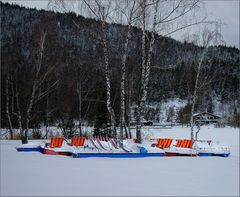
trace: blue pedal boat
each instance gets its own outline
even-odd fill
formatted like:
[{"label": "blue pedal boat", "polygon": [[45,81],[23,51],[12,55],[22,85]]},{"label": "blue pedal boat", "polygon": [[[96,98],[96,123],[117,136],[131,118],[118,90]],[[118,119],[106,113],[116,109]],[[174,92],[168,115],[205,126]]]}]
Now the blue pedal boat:
[{"label": "blue pedal boat", "polygon": [[20,152],[38,152],[43,153],[44,147],[43,149],[43,145],[44,143],[42,142],[31,142],[27,144],[22,144],[21,146],[17,147],[16,148],[17,151]]},{"label": "blue pedal boat", "polygon": [[36,146],[38,147],[16,147],[17,151],[20,152],[38,152],[43,153],[43,148],[40,146]]},{"label": "blue pedal boat", "polygon": [[226,157],[230,156],[230,149],[226,146],[225,146],[218,144],[211,142],[213,141],[207,140],[200,140],[195,142],[196,148],[198,151],[198,156],[215,156]]}]

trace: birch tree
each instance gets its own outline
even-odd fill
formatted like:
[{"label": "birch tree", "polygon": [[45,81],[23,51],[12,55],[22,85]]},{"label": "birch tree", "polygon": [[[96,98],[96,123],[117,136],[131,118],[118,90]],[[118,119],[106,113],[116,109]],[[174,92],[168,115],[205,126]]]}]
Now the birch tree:
[{"label": "birch tree", "polygon": [[[199,19],[193,20],[189,20],[189,14],[198,8],[199,0],[186,1],[180,0],[173,1],[155,0],[150,1],[146,0],[143,0],[139,3],[141,4],[142,12],[141,26],[142,32],[142,66],[141,83],[140,94],[138,103],[137,116],[136,134],[138,142],[141,143],[141,123],[145,110],[148,88],[150,72],[152,61],[152,55],[157,33],[163,36],[168,36],[174,33],[189,27],[202,23],[207,22],[205,17]],[[149,46],[147,48],[146,39],[148,39]],[[146,30],[150,31],[150,37],[146,32]]]},{"label": "birch tree", "polygon": [[137,111],[137,116],[136,135],[137,139],[140,144],[141,142],[141,122],[143,118],[144,112],[145,104],[147,97],[147,88],[149,79],[150,69],[151,60],[153,47],[155,39],[156,27],[156,21],[157,17],[158,7],[159,0],[158,0],[154,2],[153,0],[154,6],[153,26],[152,28],[150,44],[148,54],[148,56],[146,56],[146,19],[147,1],[143,0],[141,4],[142,12],[142,70],[141,79],[140,100]]},{"label": "birch tree", "polygon": [[21,110],[19,104],[19,94],[18,87],[16,90],[17,94],[18,116],[19,125],[21,136],[22,142],[23,144],[28,143],[28,133],[31,119],[31,115],[34,105],[51,92],[55,89],[58,83],[58,81],[53,81],[55,82],[50,83],[48,87],[44,87],[43,84],[47,79],[54,69],[55,65],[51,66],[47,68],[43,69],[43,65],[44,51],[47,33],[47,32],[43,30],[40,34],[40,38],[37,53],[37,59],[34,66],[33,71],[34,75],[32,84],[31,91],[27,104],[26,111],[24,111],[24,114],[26,114],[26,118],[24,120],[24,129],[23,126],[22,120],[23,122]]},{"label": "birch tree", "polygon": [[[107,21],[111,21],[112,20],[111,15],[115,10],[115,8],[113,4],[113,1],[109,0],[101,1],[103,0],[90,0],[92,1],[85,0],[81,0],[83,1],[76,2],[75,6],[79,7],[78,12],[82,12],[93,18],[98,19],[101,25],[101,38],[102,48],[104,56],[104,70],[105,74],[106,92],[107,97],[106,100],[106,106],[110,117],[111,129],[113,131],[113,135],[116,139],[117,136],[116,127],[115,128],[116,120],[115,115],[111,102],[112,97],[111,94],[111,87],[110,70],[109,49],[107,35]],[[49,2],[49,6],[53,7],[62,11],[68,12],[69,10],[73,11],[72,5],[74,5],[75,1],[69,3],[68,1],[62,0],[50,0]],[[73,22],[77,27],[78,25],[74,20]]]},{"label": "birch tree", "polygon": [[209,47],[211,44],[215,44],[215,45],[220,42],[220,39],[218,38],[221,38],[220,32],[218,32],[218,27],[219,25],[216,21],[216,28],[212,30],[211,30],[209,26],[204,26],[201,34],[199,39],[196,44],[201,45],[203,48],[198,61],[197,71],[194,89],[192,100],[191,115],[190,123],[191,127],[191,140],[197,140],[198,133],[200,132],[200,125],[197,130],[194,137],[194,118],[193,118],[195,111],[196,101],[198,96],[198,92],[201,86],[202,88],[204,83],[205,86],[213,82],[209,78],[208,81],[201,81],[201,84],[199,83],[201,71],[202,68],[204,63],[204,59],[205,59],[209,49]]},{"label": "birch tree", "polygon": [[[142,52],[141,72],[140,91],[138,100],[136,134],[139,142],[141,142],[141,121],[143,118],[145,111],[150,73],[152,61],[152,55],[157,34],[164,36],[168,36],[174,33],[195,25],[206,22],[206,17],[199,17],[196,11],[199,8],[200,0],[191,0],[187,1],[181,0],[168,1],[162,0],[151,0],[129,1],[122,2],[106,0],[91,0],[93,1],[82,0],[80,4],[81,9],[84,8],[81,14],[99,20],[101,25],[102,34],[101,34],[104,57],[105,76],[107,97],[107,107],[113,126],[115,122],[115,115],[111,103],[111,91],[109,61],[109,55],[107,35],[107,22],[111,22],[115,19],[118,18],[123,25],[126,20],[128,29],[125,41],[124,40],[123,54],[121,58],[121,106],[120,119],[121,125],[120,134],[121,140],[123,137],[123,128],[125,124],[125,76],[127,51],[129,39],[129,32],[132,24],[131,19],[131,12],[135,11],[133,4],[137,3],[136,8],[139,8],[140,18],[135,25],[139,26],[142,30],[141,48]],[[66,10],[72,10],[66,7],[66,1],[62,0],[51,0],[54,2],[60,2],[59,5]],[[126,10],[130,10],[130,15],[124,19],[121,14],[122,13],[126,13]],[[127,4],[131,5],[126,8],[124,12],[120,9],[118,5],[127,5]],[[113,128],[114,132],[117,128]]]},{"label": "birch tree", "polygon": [[125,120],[126,114],[126,64],[128,52],[128,48],[131,31],[133,24],[138,17],[138,11],[139,7],[136,1],[134,0],[127,0],[123,1],[116,1],[116,5],[117,9],[120,13],[119,14],[121,15],[120,20],[119,22],[123,23],[123,20],[126,20],[127,27],[127,31],[125,37],[125,39],[123,45],[123,49],[121,57],[121,74],[120,95],[120,106],[121,104],[120,111],[120,124],[121,122],[120,129],[120,139],[122,142],[123,138],[123,129],[125,129],[126,137],[130,137],[130,130],[127,131],[126,124],[126,118]]},{"label": "birch tree", "polygon": [[[6,102],[6,113],[8,121],[9,127],[10,139],[13,139],[13,127],[11,114],[13,113],[13,101],[12,104],[12,112],[10,115],[10,108],[9,110],[10,100],[9,85],[10,82],[11,84],[9,76],[10,74],[9,75],[9,70],[5,72],[7,72],[6,84],[5,86]],[[13,92],[11,93],[13,94]],[[13,99],[13,95],[12,96]]]},{"label": "birch tree", "polygon": [[[8,132],[11,140],[14,138],[14,129],[15,125],[14,124],[14,120],[16,119],[16,115],[15,110],[16,112],[15,98],[16,96],[14,88],[15,81],[15,75],[16,73],[14,67],[14,58],[10,57],[11,58],[6,57],[5,60],[6,63],[2,65],[1,70],[5,77],[5,83],[4,91],[3,95],[5,96],[5,112],[8,125],[8,129],[7,134]],[[8,47],[12,48],[12,44]]]},{"label": "birch tree", "polygon": [[116,138],[117,136],[115,124],[116,124],[115,116],[114,111],[111,104],[111,89],[110,70],[109,53],[107,35],[107,21],[109,18],[112,11],[113,13],[112,1],[110,0],[103,1],[99,0],[95,0],[88,2],[90,1],[83,0],[83,1],[95,17],[95,18],[99,20],[101,24],[102,35],[101,36],[102,40],[102,44],[104,56],[104,68],[105,72],[106,92],[107,96],[106,103],[108,112],[110,116],[111,127],[113,132],[113,136]]}]

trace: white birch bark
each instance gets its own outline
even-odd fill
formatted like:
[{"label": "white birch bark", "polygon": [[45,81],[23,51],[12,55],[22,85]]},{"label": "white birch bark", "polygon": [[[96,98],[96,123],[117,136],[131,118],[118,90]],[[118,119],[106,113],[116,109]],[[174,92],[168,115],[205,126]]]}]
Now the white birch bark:
[{"label": "white birch bark", "polygon": [[31,95],[28,105],[26,115],[26,124],[24,132],[24,135],[22,137],[22,142],[23,144],[28,143],[28,134],[29,126],[31,115],[32,110],[36,94],[37,88],[39,82],[38,79],[40,72],[42,64],[43,54],[44,47],[46,35],[46,32],[44,32],[41,38],[39,53],[39,57],[36,68],[36,72],[35,77],[33,83]]},{"label": "white birch bark", "polygon": [[46,109],[45,114],[46,118],[45,127],[45,137],[43,138],[47,139],[48,138],[48,134],[49,130],[48,131],[49,121],[49,100],[47,95],[46,102]]},{"label": "white birch bark", "polygon": [[156,1],[154,16],[153,24],[153,28],[151,33],[151,37],[149,46],[147,60],[146,65],[144,65],[145,68],[144,79],[142,84],[143,88],[142,86],[143,93],[142,91],[141,105],[142,115],[141,113],[142,117],[145,110],[146,101],[147,97],[148,88],[150,72],[151,61],[152,59],[152,54],[155,41],[156,27],[156,23],[158,8],[158,1]]},{"label": "white birch bark", "polygon": [[124,47],[124,52],[122,60],[121,73],[121,85],[120,89],[121,93],[120,95],[121,103],[121,111],[120,120],[121,124],[120,131],[120,139],[122,142],[123,138],[123,127],[125,127],[125,98],[126,94],[125,90],[126,72],[126,65],[127,51],[128,43],[130,35],[130,26],[129,24],[128,29],[126,41]]},{"label": "white birch bark", "polygon": [[128,21],[128,25],[127,32],[124,45],[122,58],[121,61],[121,82],[120,91],[121,109],[120,120],[121,124],[120,129],[120,139],[122,142],[123,138],[123,128],[125,129],[127,138],[131,136],[130,135],[126,128],[126,122],[125,118],[126,112],[126,105],[125,107],[126,101],[126,92],[125,88],[126,84],[126,64],[128,49],[128,45],[130,37],[131,29],[132,27],[133,17],[135,6],[135,1],[133,1],[133,4],[131,8],[129,18],[127,19]]},{"label": "white birch bark", "polygon": [[108,112],[109,112],[111,125],[111,131],[113,132],[113,136],[116,138],[117,137],[115,125],[115,117],[114,112],[111,105],[111,88],[110,77],[109,60],[109,56],[107,43],[106,32],[106,22],[104,21],[102,21],[102,29],[103,33],[102,40],[103,45],[104,59],[105,74],[106,86],[107,99],[106,103]]},{"label": "white birch bark", "polygon": [[202,53],[200,60],[198,64],[197,74],[195,84],[193,98],[191,110],[191,118],[190,122],[191,128],[191,140],[194,140],[194,122],[193,117],[195,109],[196,102],[197,96],[197,92],[199,80],[200,71],[202,66],[202,63],[206,53],[207,49],[204,49],[204,51]]},{"label": "white birch bark", "polygon": [[78,116],[79,126],[79,135],[82,136],[82,119],[81,115],[82,111],[82,96],[81,91],[82,91],[80,79],[77,84],[77,90],[79,105],[79,112]]},{"label": "white birch bark", "polygon": [[5,91],[6,95],[6,112],[8,120],[9,126],[10,139],[12,140],[13,138],[13,129],[12,122],[9,109],[9,74],[7,74],[8,76],[6,80],[6,87]]},{"label": "white birch bark", "polygon": [[[208,26],[205,26],[201,35],[202,39],[203,50],[198,63],[197,74],[195,82],[192,105],[191,112],[191,117],[190,121],[191,127],[191,139],[193,140],[197,140],[198,133],[200,132],[200,125],[198,129],[198,130],[194,135],[194,121],[193,117],[195,110],[196,103],[199,85],[199,77],[201,72],[201,68],[205,57],[208,51],[208,48],[211,42],[214,42],[215,46],[218,42],[218,38],[219,36],[220,35],[216,34],[217,29],[211,31]],[[205,81],[205,85],[211,83],[211,77],[208,82],[207,84]],[[217,28],[219,24],[216,22],[215,22],[215,24]],[[204,83],[203,81],[202,83]]]},{"label": "white birch bark", "polygon": [[[96,18],[96,19],[100,20],[102,30],[102,34],[101,39],[103,48],[104,58],[104,67],[106,86],[106,95],[107,93],[106,105],[110,118],[111,128],[111,132],[113,132],[113,137],[116,138],[117,136],[115,124],[115,122],[116,124],[114,111],[111,104],[111,86],[110,77],[109,58],[109,54],[107,40],[107,32],[106,21],[109,16],[110,13],[111,1],[102,2],[104,1],[95,0],[91,1],[83,0],[84,4],[88,7],[90,11]],[[108,2],[108,6],[106,3]]]},{"label": "white birch bark", "polygon": [[21,112],[19,102],[19,92],[17,87],[17,83],[16,85],[16,89],[15,87],[16,91],[16,101],[17,113],[18,125],[20,132],[20,136],[23,136],[23,133],[22,120]]},{"label": "white birch bark", "polygon": [[142,100],[143,86],[142,86],[145,82],[145,72],[146,52],[146,34],[145,36],[146,30],[146,0],[143,0],[142,3],[141,7],[142,9],[142,42],[141,47],[142,51],[142,64],[141,79],[140,96],[139,100],[140,99],[137,110],[136,124],[136,137],[139,143],[141,143],[141,124],[142,110],[142,106],[141,102]]},{"label": "white birch bark", "polygon": [[155,1],[154,2],[154,8],[153,27],[151,33],[151,37],[149,47],[146,58],[146,38],[145,34],[146,30],[146,1],[143,1],[143,19],[142,24],[143,22],[142,32],[143,30],[142,39],[142,73],[140,99],[140,103],[138,107],[137,124],[136,130],[137,136],[138,141],[141,142],[141,121],[143,118],[146,103],[148,88],[150,72],[150,69],[152,57],[153,47],[154,47],[156,30],[157,20],[158,6],[159,0]]},{"label": "white birch bark", "polygon": [[11,84],[11,94],[12,92],[11,101],[11,114],[14,114],[14,101],[15,97],[14,86],[13,78],[12,77]]}]

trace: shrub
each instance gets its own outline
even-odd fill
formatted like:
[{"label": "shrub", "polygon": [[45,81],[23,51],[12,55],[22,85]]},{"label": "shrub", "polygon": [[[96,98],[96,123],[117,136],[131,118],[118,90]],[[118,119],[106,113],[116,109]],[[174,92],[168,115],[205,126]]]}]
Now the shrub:
[{"label": "shrub", "polygon": [[190,123],[191,113],[191,105],[189,102],[187,105],[179,110],[177,114],[177,121],[180,123],[184,124],[188,124]]},{"label": "shrub", "polygon": [[32,133],[32,139],[42,139],[42,135],[40,130],[33,130]]}]

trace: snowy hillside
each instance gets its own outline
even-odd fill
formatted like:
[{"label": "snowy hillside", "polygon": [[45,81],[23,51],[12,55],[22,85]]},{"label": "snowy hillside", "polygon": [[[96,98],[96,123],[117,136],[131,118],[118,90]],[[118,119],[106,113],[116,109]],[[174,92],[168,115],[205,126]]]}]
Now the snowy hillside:
[{"label": "snowy hillside", "polygon": [[[44,92],[54,85],[58,84],[48,97],[44,96],[36,101],[31,112],[33,117],[30,122],[30,128],[38,128],[43,124],[53,124],[60,120],[62,125],[66,126],[81,116],[84,120],[92,123],[106,114],[106,106],[100,100],[106,101],[106,94],[103,47],[101,43],[101,25],[99,20],[91,19],[71,13],[60,13],[48,11],[24,8],[19,6],[0,2],[1,8],[1,23],[4,28],[1,32],[1,53],[2,57],[1,62],[2,73],[1,85],[2,127],[8,128],[9,119],[11,119],[13,128],[19,128],[17,117],[17,103],[15,95],[19,95],[18,100],[22,117],[22,126],[26,120],[27,108],[30,98],[33,83],[35,78],[33,65],[40,60],[34,55],[39,52],[38,45],[42,30],[46,31],[43,60],[44,63],[39,77],[45,81],[38,85],[40,92]],[[194,89],[198,57],[202,54],[202,49],[190,42],[181,42],[165,36],[156,35],[152,57],[148,88],[147,101],[151,105],[156,101],[160,112],[153,120],[157,122],[166,122],[166,107],[179,103],[177,97],[184,100],[191,99]],[[239,48],[224,46],[217,46],[208,48],[209,52],[204,59],[200,77],[201,86],[205,84],[198,93],[199,100],[196,110],[206,110],[216,103],[215,97],[224,105],[217,110],[220,116],[227,115],[238,118],[239,114],[237,99],[239,94]],[[112,105],[116,118],[120,117],[120,94],[121,62],[124,52],[123,48],[128,29],[127,26],[114,23],[106,26],[109,57],[109,74],[112,93]],[[141,87],[141,43],[142,33],[141,28],[131,27],[128,51],[126,62],[126,104],[127,111],[133,103],[138,103]],[[82,97],[81,105],[79,104],[76,88],[81,81]],[[150,39],[146,39],[146,46],[149,46]],[[42,77],[48,69],[48,77]],[[19,94],[13,87],[18,86]],[[152,119],[153,114],[149,112],[148,116]],[[81,65],[81,72],[78,72],[79,64]],[[228,121],[232,126],[234,121]],[[79,112],[79,106],[81,106],[81,114]],[[8,106],[11,110],[7,113]],[[167,99],[173,98],[173,102]],[[5,94],[7,89],[9,95]],[[11,80],[8,83],[8,76]],[[178,109],[177,104],[174,109]],[[6,74],[8,69],[10,73]],[[171,1],[163,1],[167,3]]]},{"label": "snowy hillside", "polygon": [[[147,114],[144,119],[151,120],[156,123],[169,123],[171,122],[167,116],[172,115],[172,121],[173,123],[177,122],[177,115],[180,109],[185,107],[187,104],[187,100],[178,98],[170,98],[172,99],[167,99],[163,101],[159,102],[153,102],[149,103],[146,107]],[[229,103],[223,103],[219,101],[219,98],[215,97],[213,99],[212,108],[212,112],[217,115],[223,118],[225,122],[226,122],[229,117],[234,113],[234,109],[236,109]],[[136,110],[136,105],[133,105],[131,111],[131,118],[134,122],[135,118]],[[234,106],[236,106],[238,102],[236,102]]]},{"label": "snowy hillside", "polygon": [[[159,102],[155,102],[149,103],[146,107],[147,115],[148,113],[147,117],[144,118],[150,120],[151,120],[156,123],[165,123],[167,122],[167,118],[168,112],[170,108],[173,108],[174,112],[174,121],[176,121],[176,114],[179,110],[181,108],[185,106],[186,106],[187,102],[188,101],[177,98],[173,98],[175,99],[168,99],[165,101]],[[134,121],[135,121],[135,117],[137,105],[133,105],[131,108],[131,120]]]}]

